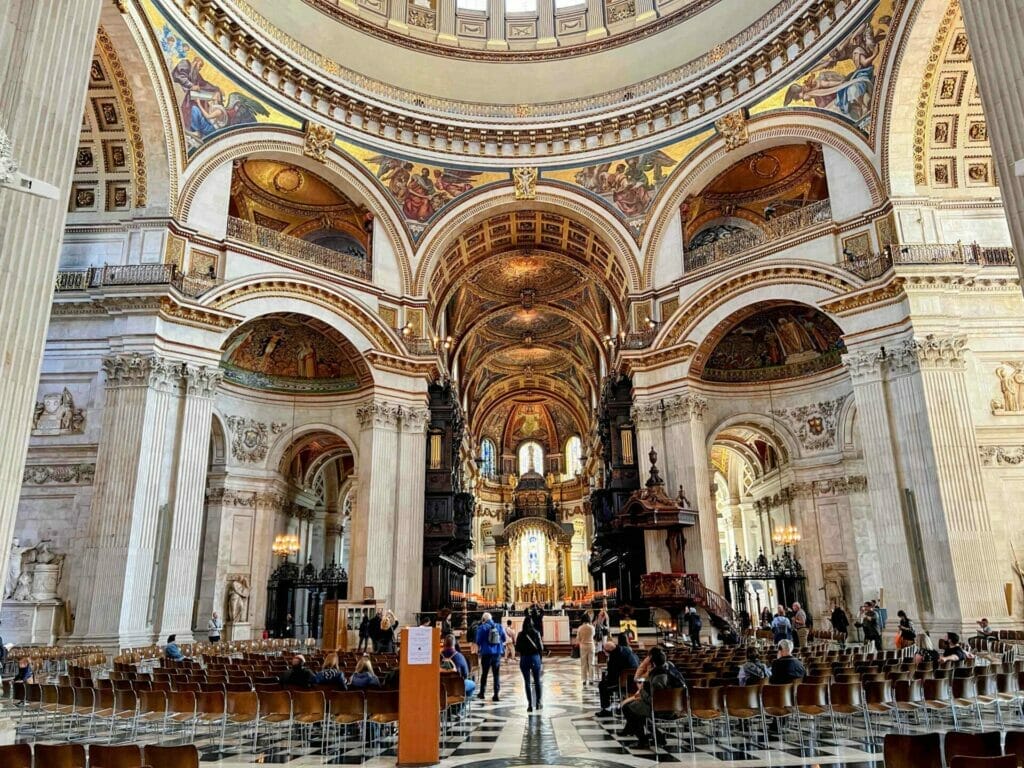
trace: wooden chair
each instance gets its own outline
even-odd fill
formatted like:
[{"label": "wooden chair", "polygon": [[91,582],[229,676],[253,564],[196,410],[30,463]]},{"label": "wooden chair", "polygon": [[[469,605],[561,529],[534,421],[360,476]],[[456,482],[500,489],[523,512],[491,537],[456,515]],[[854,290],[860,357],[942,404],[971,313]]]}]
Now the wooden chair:
[{"label": "wooden chair", "polygon": [[729,738],[729,724],[723,698],[723,689],[719,687],[694,687],[689,689],[689,700],[688,715],[691,739],[691,750],[695,750],[694,730],[693,723],[695,719],[701,722],[713,724],[723,722],[725,726],[726,738]]},{"label": "wooden chair", "polygon": [[319,725],[324,726],[327,713],[326,700],[323,691],[293,691],[291,695],[292,703],[292,722],[300,727],[300,736],[307,744],[311,739],[313,727]]},{"label": "wooden chair", "polygon": [[887,734],[883,740],[884,762],[886,768],[943,768],[941,744],[941,736],[938,732],[918,735]]},{"label": "wooden chair", "polygon": [[723,692],[727,722],[729,722],[731,731],[731,721],[737,721],[742,726],[754,721],[760,726],[766,750],[768,746],[768,735],[761,698],[761,687],[757,685],[742,686],[736,685],[724,687]]},{"label": "wooden chair", "polygon": [[6,768],[32,768],[32,750],[29,744],[19,744],[0,746],[0,764]]},{"label": "wooden chair", "polygon": [[253,730],[253,752],[255,752],[258,737],[259,705],[258,693],[250,690],[242,692],[229,690],[226,695],[226,708],[222,726],[221,743],[221,752],[225,750],[225,742],[229,726],[236,726],[241,732],[250,725]]},{"label": "wooden chair", "polygon": [[981,757],[958,756],[953,758],[949,764],[949,768],[1017,768],[1017,758],[1013,755],[1005,755],[1003,756]]},{"label": "wooden chair", "polygon": [[689,708],[687,690],[683,688],[666,688],[662,689],[655,689],[652,696],[651,727],[655,760],[658,761],[658,724],[672,724],[676,733],[677,743],[681,748],[681,737],[680,724],[688,719]]},{"label": "wooden chair", "polygon": [[86,768],[86,754],[83,744],[43,744],[37,743],[34,747],[34,768]]},{"label": "wooden chair", "polygon": [[376,732],[378,745],[383,753],[383,729],[387,726],[397,730],[399,707],[399,697],[397,691],[366,691],[366,722],[373,727],[371,734],[371,751],[373,744],[372,731]]},{"label": "wooden chair", "polygon": [[89,762],[90,768],[139,768],[143,766],[141,749],[138,745],[132,744],[125,745],[89,745]]},{"label": "wooden chair", "polygon": [[194,745],[168,746],[145,745],[144,750],[145,765],[155,768],[199,768],[199,751]]},{"label": "wooden chair", "polygon": [[868,712],[865,702],[862,688],[859,683],[832,683],[829,690],[829,697],[831,709],[833,716],[847,717],[852,724],[853,718],[858,714],[862,717],[869,742],[872,739],[872,734]]},{"label": "wooden chair", "polygon": [[794,682],[784,684],[766,684],[761,687],[761,697],[763,717],[766,724],[769,718],[779,726],[781,733],[781,726],[778,721],[787,720],[796,714],[798,720],[797,734],[801,744],[803,744],[802,731],[799,727],[799,714],[796,694],[797,686]]},{"label": "wooden chair", "polygon": [[951,731],[944,734],[944,752],[947,764],[956,756],[975,757],[994,757],[1002,754],[1001,733],[997,731],[974,733]]},{"label": "wooden chair", "polygon": [[290,693],[284,690],[276,691],[257,691],[259,703],[259,717],[257,723],[257,729],[266,725],[267,732],[273,732],[274,728],[287,731],[288,749],[290,753],[293,722],[292,717],[292,701]]},{"label": "wooden chair", "polygon": [[[327,723],[327,739],[326,752],[330,754],[331,738],[333,726],[337,726],[342,736],[342,752],[346,751],[348,727],[355,725],[363,726],[366,714],[365,707],[365,698],[363,692],[356,690],[342,691],[338,690],[330,693],[328,698],[329,706],[329,715]],[[361,750],[365,740],[361,738]]]}]

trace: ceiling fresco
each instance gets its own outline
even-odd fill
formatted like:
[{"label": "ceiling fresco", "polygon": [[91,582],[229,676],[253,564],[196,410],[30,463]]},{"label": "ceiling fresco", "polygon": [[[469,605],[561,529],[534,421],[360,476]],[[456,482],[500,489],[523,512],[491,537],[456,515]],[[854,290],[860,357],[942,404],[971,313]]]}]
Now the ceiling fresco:
[{"label": "ceiling fresco", "polygon": [[842,331],[831,319],[813,307],[787,304],[782,306],[750,307],[737,317],[720,338],[704,364],[702,375],[705,380],[724,382],[762,382],[812,374],[839,366],[845,346],[842,339]]},{"label": "ceiling fresco", "polygon": [[370,234],[373,225],[368,209],[355,203],[323,178],[303,168],[273,160],[245,159],[235,162],[232,174],[229,214],[288,235],[320,243],[337,250],[365,258],[370,251]]},{"label": "ceiling fresco", "polygon": [[821,145],[813,143],[801,143],[776,147],[747,155],[723,171],[698,193],[687,197],[680,208],[684,229],[685,241],[690,248],[734,234],[745,223],[760,228],[770,220],[829,196]]},{"label": "ceiling fresco", "polygon": [[876,89],[886,57],[894,15],[895,0],[877,0],[851,34],[818,62],[793,82],[750,109],[751,116],[788,107],[801,107],[822,110],[839,117],[869,136],[873,132],[877,98]]},{"label": "ceiling fresco", "polygon": [[225,346],[221,364],[227,380],[256,389],[285,392],[341,392],[355,390],[370,382],[369,370],[354,346],[337,331],[318,320],[295,314],[267,315],[247,323],[233,333]]}]

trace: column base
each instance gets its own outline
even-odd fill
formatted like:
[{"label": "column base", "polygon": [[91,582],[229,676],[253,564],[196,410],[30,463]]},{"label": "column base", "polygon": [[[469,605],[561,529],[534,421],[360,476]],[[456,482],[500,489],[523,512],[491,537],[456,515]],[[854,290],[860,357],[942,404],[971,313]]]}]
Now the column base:
[{"label": "column base", "polygon": [[609,35],[607,28],[603,26],[591,30],[587,30],[585,37],[585,40],[589,41],[603,38]]},{"label": "column base", "polygon": [[403,33],[408,33],[409,29],[408,24],[396,19],[389,18],[387,24],[387,28],[391,30]]},{"label": "column base", "polygon": [[486,44],[486,50],[509,50],[509,45],[507,41],[503,40],[489,39]]},{"label": "column base", "polygon": [[458,37],[454,35],[445,33],[438,33],[436,40],[439,43],[456,46],[458,45],[459,41]]},{"label": "column base", "polygon": [[553,48],[558,46],[558,40],[554,37],[545,37],[537,40],[536,47],[538,49],[546,49]]}]

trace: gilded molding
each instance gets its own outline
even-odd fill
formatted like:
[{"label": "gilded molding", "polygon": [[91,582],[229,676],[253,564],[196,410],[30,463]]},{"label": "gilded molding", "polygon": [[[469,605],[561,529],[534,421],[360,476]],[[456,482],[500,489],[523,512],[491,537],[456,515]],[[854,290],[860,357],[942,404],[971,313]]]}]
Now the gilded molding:
[{"label": "gilded molding", "polygon": [[426,378],[432,381],[438,377],[440,370],[436,360],[425,361],[421,360],[411,360],[407,358],[397,357],[371,350],[363,354],[369,365],[376,369],[385,370],[408,375]]},{"label": "gilded molding", "polygon": [[532,200],[536,199],[536,189],[539,172],[536,167],[517,167],[512,170],[512,176],[514,188],[514,196],[516,200]]},{"label": "gilded molding", "polygon": [[924,74],[921,81],[917,102],[914,125],[913,158],[915,184],[919,186],[928,186],[926,162],[926,153],[928,145],[928,136],[931,127],[929,117],[935,76],[943,60],[943,50],[951,27],[959,11],[959,0],[950,0],[949,5],[942,19],[932,44]]},{"label": "gilded molding", "polygon": [[231,328],[238,324],[238,319],[201,307],[184,305],[169,297],[164,297],[161,301],[159,307],[160,315],[168,321],[207,329],[221,330]]},{"label": "gilded molding", "polygon": [[312,121],[307,121],[304,137],[303,154],[321,163],[325,162],[328,149],[333,145],[335,134],[329,127]]},{"label": "gilded molding", "polygon": [[724,142],[726,152],[732,151],[748,144],[749,138],[746,113],[744,109],[738,109],[715,121],[715,127]]},{"label": "gilded molding", "polygon": [[835,315],[849,314],[869,309],[873,309],[899,301],[907,297],[904,288],[905,279],[898,277],[888,280],[884,285],[867,288],[824,302],[820,305],[823,311]]}]

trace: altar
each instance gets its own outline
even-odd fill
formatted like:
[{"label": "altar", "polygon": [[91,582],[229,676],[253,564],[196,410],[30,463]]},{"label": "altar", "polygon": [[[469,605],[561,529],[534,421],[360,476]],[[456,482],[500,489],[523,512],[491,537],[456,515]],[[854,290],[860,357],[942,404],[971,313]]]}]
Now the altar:
[{"label": "altar", "polygon": [[[569,617],[564,615],[554,615],[546,614],[543,618],[543,643],[548,644],[566,644],[572,641],[571,635]],[[505,620],[511,620],[513,629],[517,634],[522,628],[525,616],[507,616]]]}]

